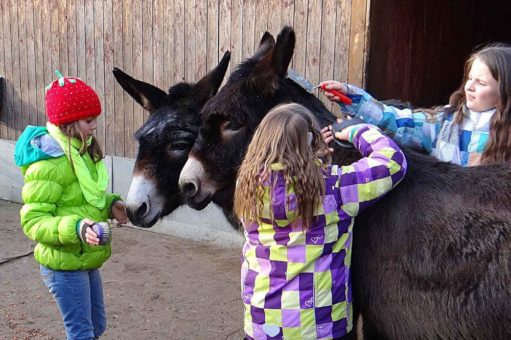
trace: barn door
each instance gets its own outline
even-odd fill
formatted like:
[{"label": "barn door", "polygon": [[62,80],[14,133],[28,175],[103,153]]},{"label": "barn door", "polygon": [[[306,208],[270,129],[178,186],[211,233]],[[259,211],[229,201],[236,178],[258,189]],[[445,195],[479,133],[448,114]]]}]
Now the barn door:
[{"label": "barn door", "polygon": [[371,1],[369,20],[369,38],[366,89],[377,98],[383,99],[396,98],[409,101],[416,106],[443,105],[447,103],[449,95],[459,86],[462,78],[464,61],[472,51],[480,45],[498,41],[511,42],[511,31],[506,27],[511,21],[511,11],[508,0],[495,0],[490,2],[475,0],[387,0],[383,1]]}]

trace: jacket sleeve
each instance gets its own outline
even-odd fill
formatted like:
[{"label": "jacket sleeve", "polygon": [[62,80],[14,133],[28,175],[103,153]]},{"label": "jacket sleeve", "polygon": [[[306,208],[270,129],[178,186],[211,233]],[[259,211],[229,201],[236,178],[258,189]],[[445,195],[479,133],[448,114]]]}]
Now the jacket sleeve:
[{"label": "jacket sleeve", "polygon": [[447,118],[444,112],[435,114],[407,109],[400,109],[396,107],[387,105],[375,99],[368,93],[362,89],[350,84],[348,94],[352,101],[352,105],[347,105],[343,103],[339,103],[342,112],[361,118],[366,122],[377,126],[388,134],[393,135],[395,140],[403,145],[419,147],[430,153],[445,119]]},{"label": "jacket sleeve", "polygon": [[364,157],[358,161],[349,165],[331,169],[337,173],[338,179],[336,185],[340,188],[341,200],[341,209],[353,218],[362,211],[387,193],[399,183],[403,179],[406,172],[407,164],[404,154],[394,141],[381,133],[378,129],[367,124],[361,124],[353,127],[350,133],[350,140],[358,150]]},{"label": "jacket sleeve", "polygon": [[27,237],[38,242],[51,245],[73,244],[81,242],[76,233],[76,224],[82,218],[78,215],[56,216],[57,203],[61,198],[63,191],[62,175],[58,167],[53,164],[46,161],[41,161],[31,165],[27,170],[24,177],[25,183],[22,190],[22,197],[24,204],[20,212],[21,220],[21,224]]}]

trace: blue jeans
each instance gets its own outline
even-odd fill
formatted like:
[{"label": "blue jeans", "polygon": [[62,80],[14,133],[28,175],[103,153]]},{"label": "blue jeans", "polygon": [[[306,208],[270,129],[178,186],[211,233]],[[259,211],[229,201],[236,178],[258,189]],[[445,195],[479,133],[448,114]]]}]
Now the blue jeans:
[{"label": "blue jeans", "polygon": [[101,276],[98,269],[90,270],[62,271],[56,271],[41,265],[40,270],[45,284],[57,302],[62,316],[67,337],[68,340],[75,339],[93,339],[98,337],[106,330],[106,316],[103,295]]}]

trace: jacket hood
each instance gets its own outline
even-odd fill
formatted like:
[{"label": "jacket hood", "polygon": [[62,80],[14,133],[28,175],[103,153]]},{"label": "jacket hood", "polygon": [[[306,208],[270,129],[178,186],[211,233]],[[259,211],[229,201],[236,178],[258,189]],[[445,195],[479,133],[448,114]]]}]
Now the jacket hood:
[{"label": "jacket hood", "polygon": [[14,156],[15,164],[19,167],[23,167],[41,160],[59,157],[65,154],[64,153],[58,142],[54,138],[49,135],[46,127],[28,125],[18,139],[15,146]]}]

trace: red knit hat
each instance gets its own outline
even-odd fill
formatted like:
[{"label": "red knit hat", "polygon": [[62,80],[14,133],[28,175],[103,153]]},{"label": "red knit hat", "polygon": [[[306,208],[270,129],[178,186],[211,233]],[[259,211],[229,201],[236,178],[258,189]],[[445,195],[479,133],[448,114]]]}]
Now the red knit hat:
[{"label": "red knit hat", "polygon": [[95,91],[81,80],[79,78],[63,77],[59,71],[54,71],[59,78],[54,81],[47,86],[45,99],[46,105],[46,112],[49,122],[57,126],[90,117],[97,117],[101,112],[101,106],[99,98]]}]

